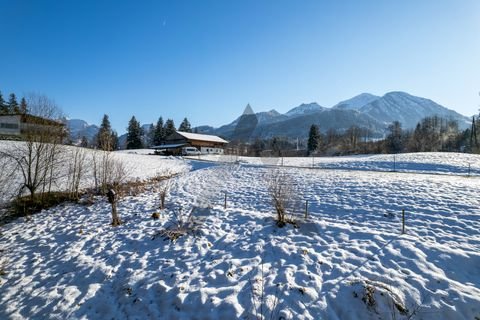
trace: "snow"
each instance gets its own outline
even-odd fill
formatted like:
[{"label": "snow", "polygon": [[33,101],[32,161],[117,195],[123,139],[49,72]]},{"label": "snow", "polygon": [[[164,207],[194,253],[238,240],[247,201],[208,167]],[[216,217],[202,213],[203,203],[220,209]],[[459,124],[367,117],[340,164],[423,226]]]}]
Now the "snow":
[{"label": "snow", "polygon": [[286,113],[285,114],[286,116],[291,117],[317,112],[324,110],[324,107],[321,106],[314,102],[306,104],[301,104],[301,105],[290,110]]},{"label": "snow", "polygon": [[[128,181],[144,181],[159,175],[169,175],[184,172],[190,169],[189,165],[181,158],[152,155],[153,150],[147,149],[139,149],[135,150],[125,150],[111,153],[110,157],[116,161],[123,164],[128,174]],[[85,161],[85,173],[80,184],[82,189],[86,188],[90,188],[94,186],[93,172],[90,166],[92,158],[95,156],[99,158],[103,157],[103,151],[82,148],[86,154]],[[62,177],[52,189],[61,191],[66,190],[69,156],[79,147],[65,146],[61,146],[63,151],[61,156],[66,158],[59,174]],[[8,184],[9,190],[1,190],[2,184],[2,179],[0,179],[0,204],[10,199],[13,193],[17,192],[20,187],[20,172],[17,172],[17,180]],[[8,152],[17,148],[22,148],[25,142],[4,141],[0,141],[0,151]],[[8,159],[10,168],[13,163]],[[2,162],[0,158],[0,166]]]},{"label": "snow", "polygon": [[[421,174],[356,170],[316,170],[294,167],[282,168],[294,181],[298,206],[296,210],[297,228],[289,224],[283,228],[276,227],[266,180],[273,169],[260,159],[241,159],[250,163],[232,164],[233,158],[226,164],[202,161],[190,161],[191,170],[173,178],[166,209],[162,211],[159,221],[149,217],[158,210],[159,199],[154,187],[139,196],[122,198],[117,208],[124,224],[115,228],[110,226],[110,207],[104,198],[98,198],[91,205],[65,204],[32,216],[31,220],[20,219],[2,226],[0,241],[1,261],[5,274],[0,275],[0,319],[46,318],[101,319],[223,319],[227,318],[256,319],[262,314],[266,319],[408,319],[474,319],[480,316],[480,212],[478,200],[479,176],[463,176],[462,161],[471,160],[473,169],[478,170],[478,157],[458,154],[398,154]],[[194,234],[187,234],[172,242],[156,235],[164,228],[175,224],[174,216],[192,211],[198,228]],[[345,169],[366,161],[365,157],[347,157],[323,162]],[[436,166],[423,167],[426,161],[438,162],[452,169],[452,174],[444,175]],[[381,168],[384,156],[373,156],[364,168]],[[145,155],[125,154],[132,161],[144,164],[154,160]],[[406,215],[406,234],[401,234],[401,213],[404,208]],[[308,218],[304,220],[305,200],[308,200]],[[303,159],[295,159],[292,164],[302,164]],[[227,193],[227,208],[222,207]]]},{"label": "snow", "polygon": [[380,98],[380,97],[367,93],[362,93],[352,98],[338,103],[334,106],[331,108],[347,109],[358,110],[364,106]]},{"label": "snow", "polygon": [[237,161],[245,164],[258,165],[312,168],[320,169],[345,170],[380,171],[390,172],[415,173],[480,176],[480,155],[461,153],[433,153],[416,153],[373,155],[362,155],[335,157],[254,157],[239,157],[228,155],[204,155],[194,158],[207,161],[220,162],[233,162]]},{"label": "snow", "polygon": [[206,141],[220,143],[228,143],[227,141],[219,137],[214,135],[210,135],[194,133],[178,131],[176,132],[187,139],[193,140]]}]

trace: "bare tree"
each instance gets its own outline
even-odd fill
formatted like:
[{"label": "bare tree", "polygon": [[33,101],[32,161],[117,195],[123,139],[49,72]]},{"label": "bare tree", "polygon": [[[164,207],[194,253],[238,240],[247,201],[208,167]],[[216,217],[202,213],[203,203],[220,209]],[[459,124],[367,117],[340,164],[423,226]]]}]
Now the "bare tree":
[{"label": "bare tree", "polygon": [[269,172],[266,180],[268,183],[268,190],[272,199],[272,203],[275,209],[277,217],[277,225],[282,228],[287,223],[295,223],[294,217],[295,209],[299,207],[299,203],[300,201],[298,191],[298,187],[292,175],[287,172],[289,171],[279,168],[274,168]]},{"label": "bare tree", "polygon": [[7,151],[2,151],[1,155],[7,158],[14,164],[10,175],[15,176],[19,175],[22,179],[17,191],[17,195],[22,195],[25,190],[28,190],[32,201],[37,191],[47,192],[51,191],[53,185],[60,177],[58,168],[62,165],[61,157],[62,149],[60,145],[65,135],[64,125],[59,120],[62,114],[60,110],[54,101],[43,95],[32,94],[27,97],[29,107],[32,114],[24,114],[22,120],[24,124],[22,129],[21,136],[24,141],[13,143]]},{"label": "bare tree", "polygon": [[85,174],[86,153],[83,148],[74,147],[71,151],[68,158],[68,189],[70,196],[74,199],[78,199],[80,190],[80,184]]},{"label": "bare tree", "polygon": [[14,174],[13,165],[9,158],[5,154],[0,152],[0,195],[2,195],[0,198],[0,204],[9,200],[12,196],[11,191],[14,184]]}]

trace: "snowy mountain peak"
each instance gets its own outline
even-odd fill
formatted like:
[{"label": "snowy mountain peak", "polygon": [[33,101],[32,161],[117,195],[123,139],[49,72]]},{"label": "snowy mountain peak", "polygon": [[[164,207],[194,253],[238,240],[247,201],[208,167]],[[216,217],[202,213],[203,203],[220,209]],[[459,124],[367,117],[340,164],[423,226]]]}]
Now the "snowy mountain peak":
[{"label": "snowy mountain peak", "polygon": [[307,114],[321,111],[325,109],[325,108],[319,105],[315,102],[311,102],[313,103],[306,104],[304,103],[299,106],[292,109],[288,111],[285,115],[289,117]]},{"label": "snowy mountain peak", "polygon": [[267,112],[267,113],[275,116],[281,115],[277,110],[273,109],[272,109],[268,111]]},{"label": "snowy mountain peak", "polygon": [[97,133],[99,129],[99,127],[95,125],[89,125],[86,121],[79,119],[70,119],[65,122],[70,133],[70,136],[72,140],[77,140],[84,136],[89,140],[91,141]]},{"label": "snowy mountain peak", "polygon": [[244,110],[243,115],[249,115],[254,114],[254,112],[249,103],[248,103]]},{"label": "snowy mountain peak", "polygon": [[406,128],[414,128],[417,123],[422,119],[429,116],[439,116],[448,119],[452,119],[457,120],[461,128],[465,128],[468,124],[469,119],[452,110],[448,109],[432,100],[411,95],[405,92],[397,91],[387,93],[383,96],[365,105],[358,110],[361,112],[367,114],[376,119],[385,123],[390,123],[394,121],[399,121]]},{"label": "snowy mountain peak", "polygon": [[339,103],[332,107],[332,108],[337,109],[342,109],[347,110],[345,109],[354,110],[358,110],[364,106],[380,98],[380,97],[377,96],[369,93],[363,93],[344,101],[339,102]]}]

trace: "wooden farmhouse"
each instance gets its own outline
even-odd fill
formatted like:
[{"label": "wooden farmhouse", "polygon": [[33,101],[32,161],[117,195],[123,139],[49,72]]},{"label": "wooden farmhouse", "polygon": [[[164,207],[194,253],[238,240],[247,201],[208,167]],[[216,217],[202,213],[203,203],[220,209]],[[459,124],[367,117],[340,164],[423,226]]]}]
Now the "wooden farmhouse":
[{"label": "wooden farmhouse", "polygon": [[56,121],[28,114],[9,114],[5,115],[0,115],[0,139],[6,139],[21,140],[23,136],[34,134],[57,135],[61,136],[65,134],[65,127],[63,123]]},{"label": "wooden farmhouse", "polygon": [[185,154],[185,150],[188,150],[194,148],[201,154],[224,154],[224,148],[229,142],[217,136],[177,131],[167,137],[162,145],[152,147],[157,154],[163,153],[167,154],[178,155]]}]

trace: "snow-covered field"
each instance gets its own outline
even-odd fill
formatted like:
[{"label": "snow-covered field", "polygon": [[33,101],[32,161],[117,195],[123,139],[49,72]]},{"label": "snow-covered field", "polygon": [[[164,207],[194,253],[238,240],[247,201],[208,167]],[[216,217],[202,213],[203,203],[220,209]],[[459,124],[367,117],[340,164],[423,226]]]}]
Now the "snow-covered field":
[{"label": "snow-covered field", "polygon": [[480,175],[480,155],[461,153],[407,153],[409,154],[383,155],[365,155],[334,157],[239,157],[224,155],[205,155],[191,158],[199,158],[203,160],[219,162],[228,161],[239,161],[246,164],[259,165],[304,167],[323,169],[337,169],[371,171],[390,171],[419,173],[461,175]]},{"label": "snow-covered field", "polygon": [[[128,175],[127,180],[129,181],[140,180],[144,181],[159,175],[170,175],[188,171],[190,169],[189,164],[180,158],[148,155],[148,149],[143,149],[134,151],[123,151],[113,152],[108,156],[113,160],[123,164]],[[61,172],[57,172],[59,179],[55,181],[53,188],[56,190],[63,191],[67,189],[68,181],[68,165],[78,147],[65,146],[61,146],[62,150],[61,157],[63,160],[60,169]],[[81,148],[81,150],[85,153],[84,170],[80,185],[82,189],[86,188],[90,188],[94,186],[94,179],[92,167],[92,160],[95,156],[99,162],[103,155],[102,151]],[[6,183],[2,184],[2,177],[0,177],[0,204],[11,199],[20,188],[22,180],[20,170],[17,170],[17,179],[9,180],[7,184],[8,190],[2,190]],[[23,148],[24,142],[4,141],[0,141],[0,151],[17,150]],[[6,158],[7,166],[4,170],[9,172],[14,164],[12,160]],[[2,160],[0,157],[0,170],[3,169]],[[6,172],[1,172],[1,174],[6,174]]]},{"label": "snow-covered field", "polygon": [[[335,170],[313,170],[305,168],[283,168],[297,183],[299,227],[277,228],[266,182],[271,167],[244,164],[220,165],[191,161],[192,170],[173,179],[166,208],[158,220],[151,220],[151,213],[158,212],[159,196],[153,189],[138,196],[121,199],[118,210],[125,224],[115,228],[110,226],[110,206],[102,197],[90,205],[65,204],[34,215],[31,221],[21,219],[0,227],[0,319],[235,319],[375,319],[480,319],[480,202],[478,198],[480,179],[474,176]],[[187,214],[193,209],[197,230],[172,242],[155,234],[176,222],[174,216]],[[433,154],[443,164],[454,167],[457,156]],[[412,160],[411,167],[425,173],[424,157],[418,161]],[[406,211],[406,234],[401,234],[401,209]],[[136,164],[148,155],[129,155]],[[309,201],[307,220],[303,219],[305,199]],[[478,157],[472,156],[472,168],[478,168]],[[225,191],[227,195],[227,209],[223,208]],[[419,155],[403,155],[413,160]]]}]

